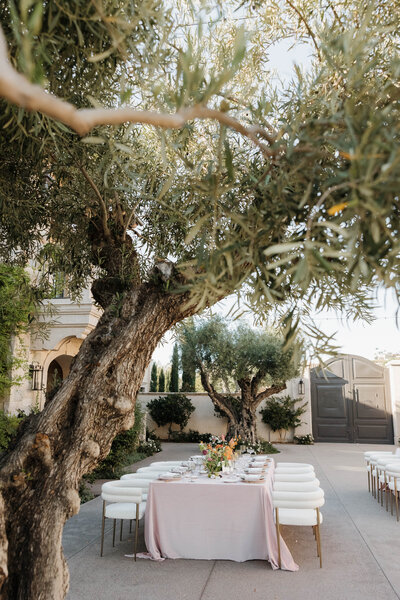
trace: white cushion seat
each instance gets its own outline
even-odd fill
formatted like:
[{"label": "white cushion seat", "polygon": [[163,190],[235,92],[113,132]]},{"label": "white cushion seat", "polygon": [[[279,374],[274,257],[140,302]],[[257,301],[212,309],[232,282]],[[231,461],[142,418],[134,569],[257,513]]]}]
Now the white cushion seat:
[{"label": "white cushion seat", "polygon": [[[279,508],[279,521],[280,525],[307,526],[313,526],[317,525],[317,513],[315,509],[308,509],[286,508]],[[320,525],[323,521],[322,512],[319,513],[320,519]]]},{"label": "white cushion seat", "polygon": [[[108,504],[105,509],[105,515],[107,518],[118,519],[123,519],[136,520],[136,504],[131,502],[115,502],[117,503]],[[143,517],[145,513],[146,503],[142,501],[139,505],[139,520]]]}]

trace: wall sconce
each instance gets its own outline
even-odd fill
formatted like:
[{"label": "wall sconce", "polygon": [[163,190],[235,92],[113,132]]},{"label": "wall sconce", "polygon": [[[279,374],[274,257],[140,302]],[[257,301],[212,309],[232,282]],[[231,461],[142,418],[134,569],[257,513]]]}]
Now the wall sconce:
[{"label": "wall sconce", "polygon": [[298,394],[300,395],[304,395],[305,393],[305,385],[303,379],[300,379],[298,383]]},{"label": "wall sconce", "polygon": [[35,362],[29,365],[29,374],[32,379],[32,390],[39,391],[43,390],[43,367],[39,364]]}]

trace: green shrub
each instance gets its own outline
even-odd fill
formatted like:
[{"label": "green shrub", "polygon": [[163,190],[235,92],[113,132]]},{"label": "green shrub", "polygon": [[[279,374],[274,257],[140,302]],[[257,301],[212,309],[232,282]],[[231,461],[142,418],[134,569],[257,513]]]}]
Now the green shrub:
[{"label": "green shrub", "polygon": [[171,438],[173,424],[179,425],[181,432],[187,424],[191,415],[195,408],[189,398],[182,394],[170,394],[170,395],[151,400],[147,405],[151,417],[156,424],[160,427],[168,425],[168,439]]},{"label": "green shrub", "polygon": [[36,309],[36,302],[39,298],[39,293],[34,291],[31,287],[29,278],[22,267],[0,263],[0,304],[1,308],[0,331],[0,396],[4,395],[12,385],[21,383],[22,377],[11,377],[12,367],[24,366],[25,362],[22,358],[13,355],[10,343],[11,338],[25,332],[31,322]]},{"label": "green shrub", "polygon": [[143,414],[138,404],[136,404],[135,411],[135,421],[134,425],[131,429],[122,432],[115,437],[108,455],[90,475],[89,480],[93,481],[96,479],[114,479],[121,476],[123,467],[129,464],[129,457],[136,449],[139,443],[139,436],[142,428],[143,420]]},{"label": "green shrub", "polygon": [[294,436],[294,440],[297,444],[302,445],[312,445],[314,444],[314,440],[312,435],[310,434],[306,434],[308,435],[298,436]]},{"label": "green shrub", "polygon": [[300,399],[293,399],[289,396],[285,396],[281,398],[277,397],[272,397],[267,401],[265,406],[259,411],[262,416],[262,421],[270,427],[273,431],[283,430],[287,430],[291,427],[295,428],[301,424],[300,416],[306,411],[307,402],[296,409],[295,405],[302,400]]},{"label": "green shrub", "polygon": [[238,447],[242,447],[244,446],[246,450],[253,450],[257,454],[273,454],[281,452],[269,442],[264,440],[258,440],[256,443],[244,442],[239,441]]},{"label": "green shrub", "polygon": [[81,504],[83,504],[93,499],[94,495],[91,491],[87,486],[85,479],[82,479],[79,486],[79,490],[78,490],[80,498]]},{"label": "green shrub", "polygon": [[144,441],[139,443],[139,445],[137,449],[137,452],[144,455],[145,456],[150,456],[156,453],[161,451],[161,442],[158,440],[150,439],[146,441]]},{"label": "green shrub", "polygon": [[21,422],[27,417],[23,412],[17,415],[9,415],[3,411],[0,411],[0,452],[4,452],[7,450],[11,440],[15,435]]},{"label": "green shrub", "polygon": [[208,433],[201,434],[196,430],[189,429],[189,432],[177,431],[173,431],[171,434],[171,440],[175,442],[188,443],[198,443],[203,442],[207,443],[211,440],[212,434]]}]

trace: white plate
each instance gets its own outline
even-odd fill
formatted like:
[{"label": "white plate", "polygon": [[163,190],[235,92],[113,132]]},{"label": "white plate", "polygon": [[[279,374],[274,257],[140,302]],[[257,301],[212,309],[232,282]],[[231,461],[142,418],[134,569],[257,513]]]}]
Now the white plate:
[{"label": "white plate", "polygon": [[255,475],[256,474],[260,474],[264,471],[263,470],[262,468],[256,468],[255,467],[251,468],[245,469],[245,472],[251,474]]},{"label": "white plate", "polygon": [[223,478],[223,482],[226,483],[235,483],[241,480],[237,477],[230,477],[228,478]]},{"label": "white plate", "polygon": [[259,481],[263,480],[262,476],[258,474],[250,475],[251,474],[247,474],[243,476],[243,480],[247,482],[252,482]]},{"label": "white plate", "polygon": [[164,480],[168,481],[178,479],[182,478],[181,477],[181,475],[176,473],[168,472],[167,472],[159,475],[158,478],[160,480]]}]

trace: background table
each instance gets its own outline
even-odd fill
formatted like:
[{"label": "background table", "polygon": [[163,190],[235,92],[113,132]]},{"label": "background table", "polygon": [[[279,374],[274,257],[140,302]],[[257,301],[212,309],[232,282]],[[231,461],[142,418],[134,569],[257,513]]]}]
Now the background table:
[{"label": "background table", "polygon": [[[278,568],[278,549],[271,497],[273,474],[273,465],[267,473],[264,483],[225,483],[220,479],[211,479],[203,477],[192,483],[184,479],[172,482],[156,481],[150,484],[145,517],[145,541],[150,557],[156,560],[167,558],[214,559],[223,559],[241,562],[254,559],[269,560],[273,569]],[[294,571],[299,569],[281,537],[281,563],[283,569]]]}]

